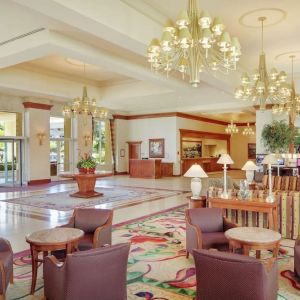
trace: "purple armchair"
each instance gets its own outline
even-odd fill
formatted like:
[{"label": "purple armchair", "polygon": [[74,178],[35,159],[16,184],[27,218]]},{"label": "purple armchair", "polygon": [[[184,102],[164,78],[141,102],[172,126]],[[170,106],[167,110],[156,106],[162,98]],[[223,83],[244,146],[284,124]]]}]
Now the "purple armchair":
[{"label": "purple armchair", "polygon": [[196,268],[197,292],[196,300],[233,300],[277,300],[278,278],[278,269],[277,262],[275,258],[270,259],[266,264],[254,258],[238,254],[229,253],[205,250],[194,250],[193,254]]},{"label": "purple armchair", "polygon": [[298,238],[296,240],[294,250],[294,265],[295,275],[298,277],[300,277],[300,236],[298,236]]},{"label": "purple armchair", "polygon": [[6,289],[7,289],[9,283],[13,283],[13,252],[10,243],[6,239],[2,238],[0,238],[0,300],[4,300],[5,298]]},{"label": "purple armchair", "polygon": [[112,239],[112,227],[113,211],[106,209],[84,208],[78,208],[73,210],[74,212],[71,218],[67,224],[60,226],[62,227],[77,228],[83,230],[85,234],[83,238],[79,242],[78,246],[79,250],[88,250],[94,248],[100,247],[109,244],[110,246]]},{"label": "purple armchair", "polygon": [[44,264],[44,294],[46,300],[80,300],[84,299],[95,300],[127,300],[127,288],[126,281],[128,256],[130,247],[130,243],[124,243],[81,252],[77,252],[67,255],[65,263],[61,263],[53,256],[46,257]]},{"label": "purple armchair", "polygon": [[231,223],[224,218],[222,214],[222,210],[218,208],[196,208],[192,209],[187,209],[185,213],[186,219],[186,241],[187,259],[190,253],[192,254],[193,249],[207,249],[214,248],[223,251],[227,251],[229,248],[229,244],[224,232],[229,229],[238,226],[232,223]]}]

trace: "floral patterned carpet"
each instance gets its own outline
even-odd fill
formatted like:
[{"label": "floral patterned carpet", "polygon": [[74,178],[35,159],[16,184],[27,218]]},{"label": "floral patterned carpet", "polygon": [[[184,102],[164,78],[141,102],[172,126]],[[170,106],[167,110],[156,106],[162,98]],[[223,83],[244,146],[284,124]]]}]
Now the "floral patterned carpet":
[{"label": "floral patterned carpet", "polygon": [[[192,257],[188,259],[185,258],[185,227],[184,212],[185,206],[128,223],[115,226],[113,234],[113,243],[129,241],[132,243],[130,256],[128,263],[128,300],[179,300],[192,299],[196,296],[195,284],[196,286],[195,270]],[[43,295],[43,282],[41,272],[39,275],[35,296],[28,295],[31,281],[31,271],[29,251],[16,254],[15,263],[15,283],[8,288],[7,299],[40,299]],[[284,247],[289,252],[285,255],[280,255],[278,262],[280,271],[279,278],[279,282],[278,299],[300,299],[300,285],[294,277],[293,270],[293,241],[285,239],[282,243]]]}]

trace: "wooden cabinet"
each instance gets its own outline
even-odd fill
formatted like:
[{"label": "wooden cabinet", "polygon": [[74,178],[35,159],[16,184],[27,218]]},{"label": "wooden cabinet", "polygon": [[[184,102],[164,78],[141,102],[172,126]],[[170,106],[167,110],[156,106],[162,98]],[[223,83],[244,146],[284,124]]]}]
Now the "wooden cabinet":
[{"label": "wooden cabinet", "polygon": [[161,170],[161,160],[159,159],[148,159],[144,160],[134,159],[130,159],[130,167],[129,171],[130,177],[137,178],[150,178],[154,179],[161,178],[162,171]]},{"label": "wooden cabinet", "polygon": [[161,165],[161,170],[162,174],[160,174],[164,177],[172,177],[173,175],[173,163],[162,162]]},{"label": "wooden cabinet", "polygon": [[201,166],[205,172],[209,172],[222,171],[222,169],[223,165],[217,163],[218,158],[217,157],[214,157],[210,158],[198,158],[182,159],[182,176],[193,164],[197,164],[201,165]]}]

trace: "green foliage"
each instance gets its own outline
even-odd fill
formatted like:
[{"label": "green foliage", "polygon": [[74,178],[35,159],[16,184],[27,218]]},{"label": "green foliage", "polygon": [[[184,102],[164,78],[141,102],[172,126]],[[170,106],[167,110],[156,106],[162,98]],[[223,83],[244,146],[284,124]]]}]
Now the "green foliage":
[{"label": "green foliage", "polygon": [[272,153],[278,152],[279,153],[283,153],[288,151],[289,145],[294,143],[295,139],[296,131],[294,128],[289,127],[289,125],[283,121],[274,121],[270,124],[266,124],[263,129],[262,133],[262,137],[263,143],[267,151],[269,151]]},{"label": "green foliage", "polygon": [[96,168],[96,164],[97,164],[95,160],[91,156],[88,156],[84,157],[80,157],[82,158],[78,161],[77,166],[77,168],[91,169]]}]

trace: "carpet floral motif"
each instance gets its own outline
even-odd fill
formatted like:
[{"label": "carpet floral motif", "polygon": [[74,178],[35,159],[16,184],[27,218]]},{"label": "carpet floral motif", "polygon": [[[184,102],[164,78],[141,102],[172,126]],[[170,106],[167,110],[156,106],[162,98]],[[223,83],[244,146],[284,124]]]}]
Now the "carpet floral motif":
[{"label": "carpet floral motif", "polygon": [[[196,295],[196,283],[195,270],[193,262],[193,258],[185,259],[185,232],[184,207],[173,210],[157,214],[147,218],[115,226],[113,233],[113,243],[131,241],[131,249],[128,264],[128,300],[192,300]],[[8,299],[40,299],[43,294],[43,283],[41,271],[39,267],[39,272],[36,295],[32,297],[28,295],[31,279],[31,270],[29,252],[26,251],[15,256],[15,284],[10,286],[8,292]],[[288,239],[287,243],[283,243],[289,253],[280,256],[278,261],[280,270],[279,281],[278,299],[282,300],[287,299],[300,299],[300,291],[293,285],[291,280],[288,275],[292,276],[293,266],[292,247]]]}]

